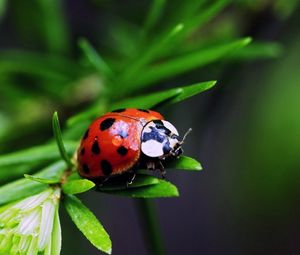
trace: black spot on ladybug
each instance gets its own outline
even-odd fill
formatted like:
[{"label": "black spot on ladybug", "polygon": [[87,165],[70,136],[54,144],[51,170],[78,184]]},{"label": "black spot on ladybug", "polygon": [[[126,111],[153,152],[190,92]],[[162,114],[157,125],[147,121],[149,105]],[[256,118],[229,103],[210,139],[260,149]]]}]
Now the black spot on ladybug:
[{"label": "black spot on ladybug", "polygon": [[108,118],[104,120],[100,123],[100,130],[103,131],[110,128],[114,123],[115,122],[115,118]]},{"label": "black spot on ladybug", "polygon": [[85,174],[88,174],[90,172],[89,168],[87,164],[83,164],[82,169]]},{"label": "black spot on ladybug", "polygon": [[81,155],[84,155],[85,153],[85,148],[82,148],[80,152]]},{"label": "black spot on ladybug", "polygon": [[112,172],[112,167],[110,163],[108,163],[110,162],[106,160],[102,160],[101,163],[101,168],[104,175],[110,175]]},{"label": "black spot on ladybug", "polygon": [[141,109],[136,109],[139,111],[147,113],[150,113],[149,110]]},{"label": "black spot on ladybug", "polygon": [[93,154],[99,154],[100,153],[100,149],[99,144],[97,140],[95,140],[93,144],[91,149]]},{"label": "black spot on ladybug", "polygon": [[89,128],[85,133],[83,138],[84,140],[87,139],[87,138],[89,134]]},{"label": "black spot on ladybug", "polygon": [[122,156],[125,156],[127,154],[128,150],[128,149],[123,146],[121,146],[117,149],[117,153]]},{"label": "black spot on ladybug", "polygon": [[126,109],[124,108],[120,108],[122,109],[118,109],[111,111],[113,112],[117,112],[118,113],[126,111]]}]

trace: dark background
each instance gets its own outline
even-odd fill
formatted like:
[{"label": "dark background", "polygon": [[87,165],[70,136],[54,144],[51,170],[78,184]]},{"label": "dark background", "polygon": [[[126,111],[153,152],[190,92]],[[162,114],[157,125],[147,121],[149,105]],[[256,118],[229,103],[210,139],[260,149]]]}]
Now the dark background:
[{"label": "dark background", "polygon": [[[176,125],[182,134],[191,126],[193,131],[184,145],[185,154],[194,157],[202,163],[204,170],[200,172],[167,172],[167,178],[178,186],[180,198],[154,200],[167,254],[253,254],[300,254],[300,193],[299,182],[300,172],[300,39],[299,26],[300,22],[299,9],[296,3],[290,10],[282,11],[275,8],[277,1],[257,1],[252,4],[240,1],[227,7],[221,15],[234,17],[234,33],[241,36],[251,36],[256,40],[278,41],[282,47],[282,52],[278,57],[269,59],[249,60],[243,62],[217,63],[166,82],[162,86],[166,87],[184,83],[189,84],[197,80],[218,80],[218,85],[209,91],[174,106],[162,109],[165,116]],[[67,25],[67,40],[73,45],[62,53],[76,58],[79,54],[75,40],[83,36],[109,54],[109,49],[105,42],[107,30],[118,15],[129,22],[138,23],[147,9],[148,1],[76,1],[63,1],[63,15]],[[0,153],[8,152],[45,141],[51,136],[50,114],[54,108],[59,108],[65,120],[92,99],[84,100],[78,104],[63,100],[57,95],[48,96],[47,92],[41,96],[34,97],[35,93],[28,97],[28,101],[40,107],[40,102],[47,106],[41,111],[37,111],[30,122],[22,121],[22,107],[33,107],[20,96],[21,102],[13,106],[9,103],[14,96],[4,98],[0,93],[0,119],[2,135],[0,139]],[[135,200],[90,192],[80,196],[101,221],[113,239],[113,254],[147,254],[148,247],[145,243]],[[45,44],[39,39],[38,19],[34,22],[29,19],[31,6],[29,1],[10,1],[0,23],[0,46],[2,51],[13,48],[44,52]],[[100,254],[78,231],[62,209],[63,243],[62,254]],[[36,126],[21,134],[7,135],[6,128],[12,125],[11,114],[18,117],[17,123],[26,127],[36,121]],[[36,91],[36,84],[29,83],[24,76],[16,76],[21,92]],[[53,51],[61,51],[53,46]]]}]

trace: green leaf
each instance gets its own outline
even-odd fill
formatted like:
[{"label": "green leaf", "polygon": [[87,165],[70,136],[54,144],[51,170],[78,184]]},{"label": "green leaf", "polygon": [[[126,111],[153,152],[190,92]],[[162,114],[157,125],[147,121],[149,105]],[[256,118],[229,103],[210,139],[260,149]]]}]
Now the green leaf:
[{"label": "green leaf", "polygon": [[[74,62],[62,57],[56,56],[52,54],[43,54],[39,53],[22,51],[18,50],[8,50],[4,51],[0,51],[0,74],[22,73],[29,74],[32,76],[43,77],[48,80],[63,81],[71,81],[76,78],[84,74],[82,67]],[[53,86],[60,86],[60,84],[56,85],[54,82]]]},{"label": "green leaf", "polygon": [[95,69],[101,74],[103,74],[107,76],[107,77],[111,77],[113,76],[113,72],[111,69],[99,54],[93,47],[85,38],[80,38],[78,44],[79,42],[79,47],[81,48],[85,55],[88,60]]},{"label": "green leaf", "polygon": [[181,156],[181,157],[172,161],[168,163],[167,163],[165,167],[168,168],[183,170],[192,170],[197,171],[202,170],[202,167],[200,163],[196,160],[192,158],[185,156]]},{"label": "green leaf", "polygon": [[[163,36],[162,36],[150,45],[145,52],[137,57],[133,63],[127,65],[127,67],[124,71],[121,77],[120,76],[121,83],[117,84],[114,85],[116,85],[114,91],[126,87],[127,90],[131,90],[132,84],[136,84],[133,81],[133,77],[135,77],[137,73],[139,73],[141,68],[144,67],[152,61],[161,50],[163,48],[171,42],[174,37],[175,36],[184,28],[184,24],[180,23],[175,26],[167,33],[163,34]],[[123,86],[125,82],[126,86]]]},{"label": "green leaf", "polygon": [[251,42],[251,38],[246,38],[235,41],[225,44],[223,43],[219,45],[212,46],[209,48],[199,50],[195,52],[188,53],[182,56],[177,57],[159,64],[154,65],[146,68],[142,71],[140,71],[140,75],[130,80],[130,84],[125,88],[131,90],[135,89],[139,89],[155,82],[184,73],[191,70],[210,64],[223,58],[234,52],[239,49],[245,46]]},{"label": "green leaf", "polygon": [[181,87],[182,92],[177,96],[166,102],[167,104],[171,104],[179,102],[205,91],[213,87],[216,83],[216,81],[205,81],[207,82],[202,82],[195,84],[183,87]]},{"label": "green leaf", "polygon": [[182,88],[174,88],[176,89],[172,89],[160,92],[153,93],[137,97],[129,98],[112,104],[108,109],[113,110],[123,108],[128,108],[130,107],[135,108],[139,108],[148,109],[153,108],[158,105],[175,97],[182,93]]},{"label": "green leaf", "polygon": [[40,169],[46,165],[43,163],[38,164],[38,163],[33,162],[32,164],[27,164],[15,165],[5,166],[0,168],[0,185],[16,179],[20,178],[24,176],[24,173],[28,173],[36,171]]},{"label": "green leaf", "polygon": [[[0,156],[0,166],[1,170],[5,171],[5,166],[24,164],[30,163],[45,162],[49,160],[53,160],[57,159],[61,156],[60,155],[57,149],[57,145],[52,143],[50,144],[42,145],[33,147],[15,152],[3,155]],[[65,142],[66,148],[67,151],[69,155],[73,154],[78,144],[77,142],[69,141]],[[9,175],[9,173],[6,174]]]},{"label": "green leaf", "polygon": [[7,0],[0,0],[0,21],[1,21],[6,11],[7,5]]},{"label": "green leaf", "polygon": [[149,94],[137,97],[129,98],[119,102],[114,103],[109,109],[112,110],[120,108],[124,108],[128,107],[139,108],[149,109],[168,104],[176,103],[190,97],[209,89],[215,85],[217,81],[206,81],[208,82],[203,82],[183,87],[179,87],[159,92]]},{"label": "green leaf", "polygon": [[60,182],[60,181],[59,177],[58,179],[50,179],[37,177],[32,175],[24,174],[24,176],[26,179],[34,181],[45,184],[55,184]]},{"label": "green leaf", "polygon": [[95,186],[95,182],[94,184],[92,181],[85,179],[81,179],[77,180],[70,180],[63,184],[62,188],[64,193],[67,194],[76,194],[85,192],[89,190]]},{"label": "green leaf", "polygon": [[106,191],[103,192],[110,194],[126,196],[134,198],[154,198],[171,197],[175,197],[179,196],[178,190],[177,190],[176,186],[164,180],[158,180],[160,181],[156,184],[137,188],[132,188],[124,190]]},{"label": "green leaf", "polygon": [[210,2],[213,3],[206,8],[206,9],[199,11],[193,15],[192,16],[186,23],[186,33],[189,34],[197,29],[199,30],[199,28],[212,19],[230,3],[230,0],[216,0],[218,1],[214,1]]},{"label": "green leaf", "polygon": [[164,7],[167,1],[165,0],[153,0],[149,11],[145,21],[144,27],[143,28],[146,32],[153,28],[161,16],[164,9]]},{"label": "green leaf", "polygon": [[274,42],[254,42],[248,46],[237,51],[234,55],[230,56],[230,59],[237,60],[246,60],[270,58],[277,58],[282,55],[283,51],[283,50],[282,46],[278,43]]},{"label": "green leaf", "polygon": [[[64,11],[64,7],[63,3],[59,0],[46,0],[42,1],[38,1],[35,5],[26,8],[35,8],[33,12],[34,15],[37,15],[36,20],[41,17],[44,18],[40,20],[38,28],[39,28],[39,33],[44,37],[39,39],[43,41],[43,43],[47,45],[47,52],[53,52],[63,54],[68,54],[70,49],[71,44],[69,35],[69,31],[67,27],[67,23],[65,19]],[[24,12],[28,12],[25,9]]]},{"label": "green leaf", "polygon": [[[24,178],[19,180],[9,183],[0,187],[0,205],[8,202],[13,201],[32,195],[36,194],[42,191],[48,187],[48,185],[43,183],[35,182]],[[34,175],[39,178],[50,179],[56,179],[60,178],[66,167],[64,161],[59,161],[55,163],[42,170]]]},{"label": "green leaf", "polygon": [[[204,0],[200,0],[196,1],[181,1],[181,3],[171,15],[172,25],[179,21],[184,23],[184,28],[182,32],[171,43],[160,52],[160,59],[168,57],[166,56],[171,56],[181,48],[186,48],[186,44],[190,41],[189,37],[193,36],[193,33],[200,30],[203,25],[211,20],[229,4],[231,0],[220,0],[208,2]],[[195,43],[199,44],[200,41],[199,40]],[[165,33],[165,31],[162,32]]]},{"label": "green leaf", "polygon": [[126,182],[124,179],[120,182],[124,182],[122,183],[118,183],[107,181],[103,186],[99,187],[98,186],[98,191],[105,191],[124,190],[141,187],[157,184],[159,183],[159,179],[153,176],[144,174],[137,174],[135,178],[132,183],[127,186]]},{"label": "green leaf", "polygon": [[108,254],[111,254],[112,246],[111,240],[110,240],[109,236],[101,224],[92,212],[86,207],[82,203],[79,199],[72,195],[66,195],[64,200],[64,204],[67,211],[73,221],[78,228],[93,245],[100,250]]},{"label": "green leaf", "polygon": [[56,140],[57,144],[60,154],[63,159],[67,164],[70,169],[74,166],[73,165],[68,155],[63,142],[62,137],[61,131],[59,123],[58,114],[57,112],[54,112],[52,120],[52,124],[54,136]]}]

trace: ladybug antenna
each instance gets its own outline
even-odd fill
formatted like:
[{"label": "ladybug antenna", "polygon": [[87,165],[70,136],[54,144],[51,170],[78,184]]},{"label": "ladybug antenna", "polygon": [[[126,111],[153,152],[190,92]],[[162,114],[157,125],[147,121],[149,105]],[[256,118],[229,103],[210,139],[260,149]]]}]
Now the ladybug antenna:
[{"label": "ladybug antenna", "polygon": [[185,134],[184,135],[180,143],[181,144],[183,144],[187,136],[192,130],[192,128],[189,128]]}]

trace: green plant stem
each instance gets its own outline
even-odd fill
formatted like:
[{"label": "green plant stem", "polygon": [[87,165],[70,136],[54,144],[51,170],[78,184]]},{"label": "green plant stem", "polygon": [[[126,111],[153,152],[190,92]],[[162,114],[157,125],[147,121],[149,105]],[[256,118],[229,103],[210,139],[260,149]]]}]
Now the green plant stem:
[{"label": "green plant stem", "polygon": [[165,254],[165,250],[159,225],[154,203],[150,200],[148,199],[137,199],[136,201],[136,205],[137,205],[141,223],[142,223],[142,226],[146,242],[147,242],[148,250],[149,254],[158,255],[163,255]]}]

